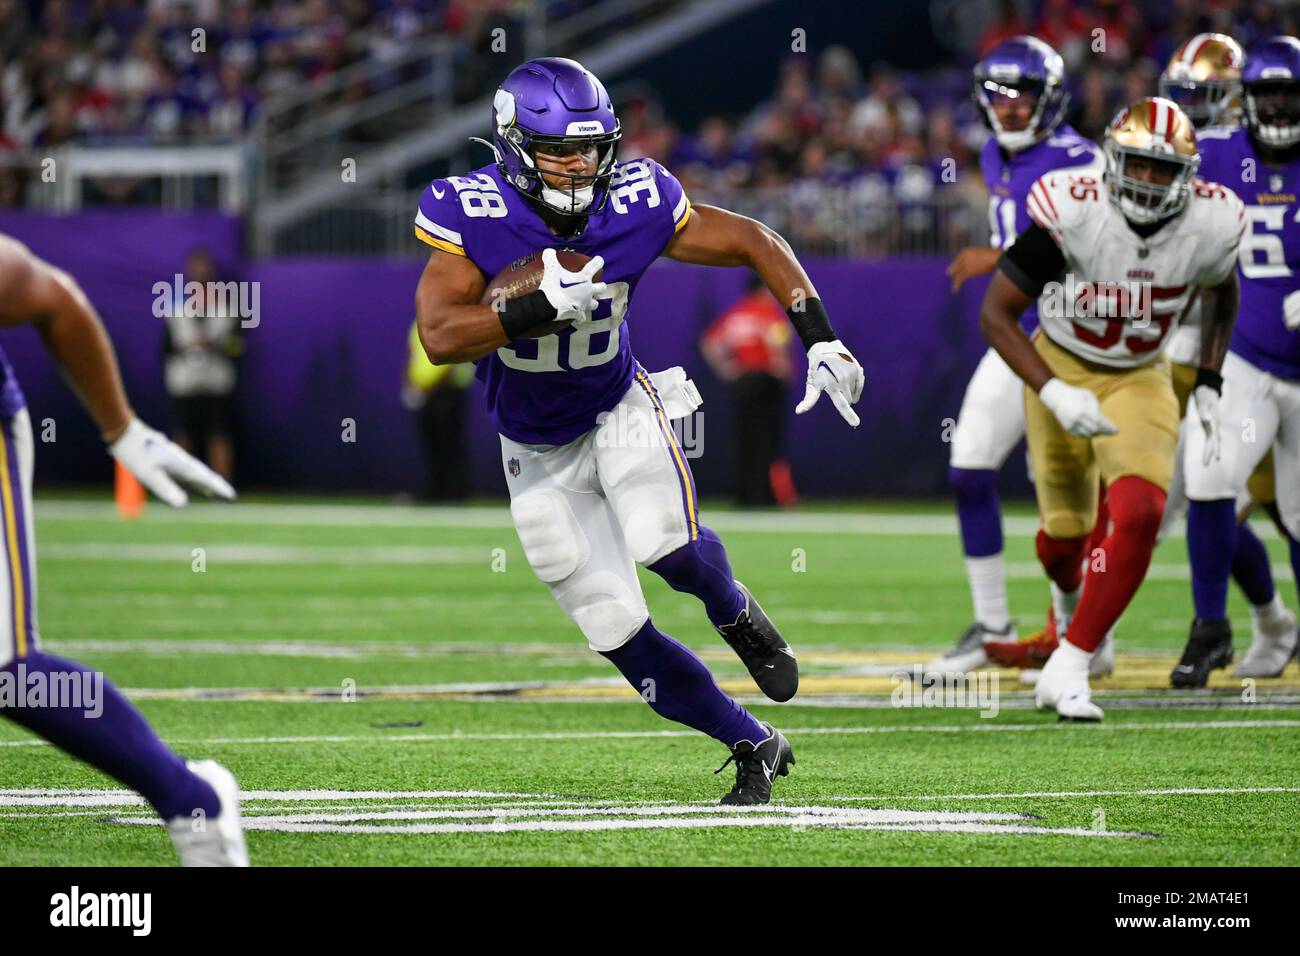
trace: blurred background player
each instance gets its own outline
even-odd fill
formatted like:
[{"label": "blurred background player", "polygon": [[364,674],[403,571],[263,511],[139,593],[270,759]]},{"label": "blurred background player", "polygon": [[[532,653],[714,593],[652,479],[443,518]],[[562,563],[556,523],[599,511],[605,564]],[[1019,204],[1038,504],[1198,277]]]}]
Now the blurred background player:
[{"label": "blurred background player", "polygon": [[[1204,687],[1211,670],[1228,665],[1233,656],[1231,628],[1227,616],[1227,585],[1246,526],[1237,524],[1238,505],[1249,477],[1272,446],[1277,499],[1274,510],[1289,541],[1292,570],[1300,583],[1300,374],[1300,227],[1294,220],[1300,193],[1300,42],[1293,37],[1271,37],[1250,48],[1241,77],[1246,127],[1206,131],[1201,138],[1203,176],[1231,186],[1244,199],[1248,231],[1240,252],[1241,305],[1228,356],[1223,364],[1222,447],[1214,450],[1195,428],[1188,428],[1184,464],[1189,502],[1187,531],[1195,617],[1184,653],[1170,677],[1174,687]],[[1253,610],[1254,632],[1251,649],[1233,674],[1245,677],[1278,677],[1297,648],[1295,618],[1283,608],[1270,579],[1268,601]]]},{"label": "blurred background player", "polygon": [[[1031,186],[1047,171],[1101,164],[1100,149],[1063,123],[1069,101],[1061,56],[1035,36],[1017,36],[1000,43],[975,66],[973,97],[992,134],[980,155],[980,166],[989,194],[990,246],[964,248],[949,268],[954,293],[969,279],[992,272],[1001,254],[1030,224],[1025,202]],[[1023,384],[994,348],[987,349],[968,385],[952,437],[949,476],[955,497],[975,620],[953,650],[928,664],[928,671],[958,674],[989,664],[985,646],[989,641],[1016,642],[1016,629],[1010,617],[1004,570],[1002,519],[997,487],[999,471],[1025,434]],[[1032,334],[1038,325],[1037,308],[1032,303],[1020,319],[1026,334]]]},{"label": "blurred background player", "polygon": [[[625,319],[637,282],[659,255],[697,264],[750,267],[785,306],[808,351],[808,382],[797,412],[808,412],[824,391],[851,426],[864,383],[863,369],[836,337],[812,283],[784,239],[759,222],[710,206],[693,207],[676,179],[654,160],[615,162],[621,127],[603,84],[574,60],[539,57],[512,70],[493,98],[494,162],[467,176],[435,180],[420,198],[416,235],[433,248],[415,294],[422,343],[434,364],[474,360],[499,434],[514,521],[525,556],[593,650],[608,658],[659,715],[685,724],[727,745],[736,764],[736,782],[723,804],[768,803],[774,777],[788,773],[793,753],[783,734],[755,718],[719,688],[702,660],[652,623],[634,566],[639,563],[703,602],[709,619],[769,698],[788,701],[799,687],[795,654],[752,596],[734,577],[722,541],[699,522],[693,477],[668,423],[694,411],[699,397],[679,367],[651,375],[633,358]],[[503,303],[482,303],[488,279],[543,246],[541,288]],[[569,272],[557,261],[556,246],[593,256],[579,271]]]},{"label": "blurred background player", "polygon": [[[1104,712],[1092,701],[1088,678],[1091,659],[1146,577],[1173,468],[1179,416],[1163,346],[1198,286],[1203,300],[1203,352],[1192,404],[1202,428],[1214,441],[1220,430],[1217,406],[1219,374],[1237,307],[1236,256],[1244,219],[1242,202],[1226,187],[1194,181],[1199,156],[1190,120],[1169,100],[1146,97],[1120,112],[1107,131],[1104,178],[1067,170],[1048,174],[1032,186],[1028,204],[1033,223],[1003,256],[981,307],[981,330],[1026,385],[1026,428],[1042,527],[1036,539],[1038,556],[1054,586],[1054,612],[1061,641],[1043,668],[1035,692],[1039,707],[1054,707],[1064,719],[1101,720]],[[1113,529],[1088,559],[1101,564],[1082,576],[1088,534],[1095,526],[1099,475],[1106,483]],[[1053,282],[1040,304],[1040,328],[1031,341],[1017,325],[1019,314]],[[1093,308],[1057,281],[1065,275],[1068,288],[1089,290]]]},{"label": "blurred background player", "polygon": [[[101,713],[93,714],[67,700],[47,699],[38,706],[0,704],[0,714],[140,793],[161,816],[185,866],[248,866],[240,823],[238,785],[228,770],[213,761],[188,762],[168,748],[141,715],[109,681],[102,680]],[[94,309],[71,276],[32,255],[22,244],[0,235],[0,325],[33,324],[98,427],[110,453],[145,486],[175,508],[189,500],[177,481],[209,494],[232,500],[235,491],[226,481],[135,417],[121,384],[114,350]],[[82,665],[43,652],[38,643],[35,539],[31,494],[34,446],[29,414],[14,372],[0,352],[0,520],[6,545],[0,567],[7,581],[0,584],[0,670],[9,686],[25,687],[39,676],[48,688],[102,677]]]},{"label": "blurred background player", "polygon": [[164,358],[164,379],[167,392],[173,400],[177,424],[173,435],[177,444],[208,463],[213,470],[229,481],[234,468],[233,424],[239,360],[244,348],[240,315],[231,308],[228,295],[208,295],[209,284],[218,281],[216,266],[210,251],[200,248],[190,253],[185,264],[185,286],[194,281],[203,285],[199,310],[188,307],[193,299],[174,302],[165,319]]},{"label": "blurred background player", "polygon": [[700,338],[700,349],[715,375],[729,386],[732,402],[734,455],[737,471],[736,504],[743,507],[793,504],[795,494],[789,466],[782,455],[786,403],[793,372],[789,351],[790,325],[784,311],[757,277],[752,278],[750,290],[712,322]]},{"label": "blurred background player", "polygon": [[421,342],[417,323],[413,321],[408,337],[408,353],[402,392],[402,403],[413,412],[430,470],[430,479],[422,493],[427,499],[435,501],[459,501],[469,497],[468,441],[466,433],[467,389],[473,380],[474,369],[471,363],[436,365],[430,362]]}]

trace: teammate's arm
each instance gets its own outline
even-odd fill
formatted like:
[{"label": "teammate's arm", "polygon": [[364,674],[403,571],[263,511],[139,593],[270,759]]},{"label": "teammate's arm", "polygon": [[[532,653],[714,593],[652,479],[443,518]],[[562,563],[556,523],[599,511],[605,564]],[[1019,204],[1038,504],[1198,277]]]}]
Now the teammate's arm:
[{"label": "teammate's arm", "polygon": [[804,397],[795,410],[801,414],[812,408],[824,390],[850,426],[856,427],[860,421],[850,406],[859,400],[866,379],[861,366],[834,333],[815,288],[785,238],[761,222],[713,206],[693,205],[687,222],[667,244],[663,255],[687,263],[726,267],[746,266],[753,270],[786,310],[808,353],[808,372]]},{"label": "teammate's arm", "polygon": [[100,430],[111,454],[156,495],[175,508],[187,504],[188,498],[178,480],[210,495],[234,499],[234,489],[220,476],[135,417],[124,392],[113,346],[93,306],[72,276],[33,255],[23,244],[0,236],[0,325],[32,324]]},{"label": "teammate's arm", "polygon": [[1101,413],[1099,401],[1091,391],[1067,384],[1056,377],[1018,324],[1019,317],[1046,284],[1060,276],[1066,268],[1064,255],[1048,231],[1034,222],[1001,257],[981,307],[980,322],[981,332],[989,343],[1025,383],[1037,393],[1039,398],[1067,431],[1083,438],[1115,433],[1118,429]]},{"label": "teammate's arm", "polygon": [[117,441],[134,416],[124,392],[113,348],[97,313],[72,276],[36,257],[22,243],[0,236],[0,325],[33,324],[107,442]]},{"label": "teammate's arm", "polygon": [[1201,289],[1202,325],[1202,354],[1192,394],[1192,404],[1206,437],[1203,453],[1203,464],[1208,465],[1219,458],[1221,453],[1221,424],[1219,414],[1219,403],[1222,387],[1221,369],[1231,338],[1239,303],[1239,286],[1235,265],[1220,284]]}]

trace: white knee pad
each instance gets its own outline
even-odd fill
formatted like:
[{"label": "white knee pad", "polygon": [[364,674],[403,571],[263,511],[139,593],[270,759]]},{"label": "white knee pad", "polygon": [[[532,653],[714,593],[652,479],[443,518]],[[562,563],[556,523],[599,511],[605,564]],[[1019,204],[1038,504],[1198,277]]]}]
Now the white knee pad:
[{"label": "white knee pad", "polygon": [[639,589],[634,590],[617,575],[606,570],[581,575],[555,594],[559,603],[581,630],[592,650],[599,652],[613,651],[624,644],[638,631],[648,618],[648,612],[644,598]]},{"label": "white knee pad", "polygon": [[526,492],[511,501],[511,513],[525,555],[539,579],[549,584],[562,581],[583,566],[591,553],[587,538],[562,493],[554,489],[540,489]]},{"label": "white knee pad", "polygon": [[687,543],[690,537],[679,489],[650,486],[629,491],[619,502],[618,513],[630,554],[635,562],[644,566],[652,563]]}]

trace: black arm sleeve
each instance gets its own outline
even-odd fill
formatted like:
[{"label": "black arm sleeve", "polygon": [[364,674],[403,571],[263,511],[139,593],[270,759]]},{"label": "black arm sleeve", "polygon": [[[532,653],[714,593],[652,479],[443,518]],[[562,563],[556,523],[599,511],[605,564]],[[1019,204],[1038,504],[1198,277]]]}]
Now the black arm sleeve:
[{"label": "black arm sleeve", "polygon": [[1058,278],[1064,273],[1066,266],[1064,255],[1048,231],[1036,223],[1032,223],[1028,229],[1021,233],[1013,244],[1000,258],[997,266],[1000,271],[1028,296],[1036,298],[1046,284]]}]

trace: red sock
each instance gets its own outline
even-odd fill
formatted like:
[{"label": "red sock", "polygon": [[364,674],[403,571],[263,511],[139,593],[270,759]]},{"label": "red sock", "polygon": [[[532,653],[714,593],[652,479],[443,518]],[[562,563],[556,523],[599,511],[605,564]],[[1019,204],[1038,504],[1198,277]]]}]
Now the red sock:
[{"label": "red sock", "polygon": [[1063,539],[1052,538],[1041,529],[1037,533],[1036,544],[1037,554],[1049,578],[1064,591],[1073,592],[1079,588],[1082,578],[1082,563],[1087,539],[1083,537]]},{"label": "red sock", "polygon": [[1103,482],[1099,482],[1098,514],[1094,528],[1087,538],[1086,549],[1086,555],[1091,556],[1109,534],[1110,517],[1106,486]]},{"label": "red sock", "polygon": [[1067,640],[1085,651],[1094,651],[1131,601],[1146,574],[1155,545],[1166,496],[1157,485],[1136,476],[1123,476],[1110,486],[1108,496],[1114,530],[1099,544],[1100,554],[1087,577],[1079,604],[1071,621]]}]

